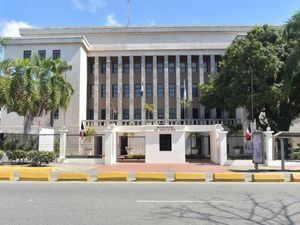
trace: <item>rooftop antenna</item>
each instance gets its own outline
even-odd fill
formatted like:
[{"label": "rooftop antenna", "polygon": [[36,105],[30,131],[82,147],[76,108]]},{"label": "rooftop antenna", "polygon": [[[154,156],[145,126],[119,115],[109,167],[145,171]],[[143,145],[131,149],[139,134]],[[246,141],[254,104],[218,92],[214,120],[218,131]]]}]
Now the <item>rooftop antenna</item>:
[{"label": "rooftop antenna", "polygon": [[131,17],[130,19],[131,15],[131,1],[129,0],[127,0],[127,27],[131,26],[130,25],[130,21]]}]

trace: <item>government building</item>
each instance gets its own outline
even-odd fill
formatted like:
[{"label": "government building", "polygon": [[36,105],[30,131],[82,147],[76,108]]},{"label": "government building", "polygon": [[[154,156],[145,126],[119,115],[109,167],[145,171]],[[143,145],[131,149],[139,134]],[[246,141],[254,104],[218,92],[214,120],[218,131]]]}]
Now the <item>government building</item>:
[{"label": "government building", "polygon": [[[67,111],[60,110],[55,112],[54,133],[66,131],[67,139],[65,154],[60,157],[85,156],[103,157],[105,164],[112,164],[128,155],[144,155],[146,163],[165,162],[186,162],[188,155],[197,155],[201,158],[207,158],[219,164],[224,164],[228,151],[237,143],[231,143],[226,139],[229,127],[240,126],[244,131],[248,124],[244,110],[240,108],[230,112],[223,111],[219,108],[208,110],[198,101],[201,95],[198,86],[214,78],[219,69],[218,63],[221,59],[226,49],[235,39],[243,37],[253,28],[249,26],[149,26],[145,27],[87,27],[20,29],[21,38],[13,38],[9,40],[4,50],[4,58],[30,58],[33,54],[37,54],[42,58],[50,57],[63,59],[72,65],[72,70],[65,73],[65,77],[72,85],[75,91]],[[23,133],[23,118],[2,109],[1,113],[0,130],[5,133]],[[32,127],[32,132],[37,133],[42,128],[50,126],[46,118],[36,118]],[[92,144],[88,147],[79,135],[82,123],[85,128],[94,131],[93,136],[84,138],[89,140]]]}]

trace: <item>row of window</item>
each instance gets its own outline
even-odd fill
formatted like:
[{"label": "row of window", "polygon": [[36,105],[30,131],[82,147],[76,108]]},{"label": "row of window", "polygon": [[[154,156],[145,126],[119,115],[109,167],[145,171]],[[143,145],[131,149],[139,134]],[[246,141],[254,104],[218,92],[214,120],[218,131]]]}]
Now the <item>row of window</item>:
[{"label": "row of window", "polygon": [[[59,50],[53,50],[52,53],[52,57],[53,59],[57,59],[61,57],[61,51]],[[23,58],[26,59],[30,59],[32,55],[32,51],[30,50],[27,50],[23,51]],[[38,56],[42,59],[46,59],[47,55],[46,54],[46,50],[38,50]]]},{"label": "row of window", "polygon": [[[130,93],[130,89],[129,84],[123,84],[123,91],[122,95],[124,98],[129,97]],[[151,84],[146,84],[146,88],[145,89],[146,93],[146,97],[152,97],[153,95],[153,85]],[[135,84],[134,87],[134,92],[136,97],[140,97],[142,94],[141,84]],[[169,84],[169,97],[175,97],[176,95],[176,85],[174,84]],[[157,96],[159,97],[163,97],[164,95],[164,84],[158,84],[157,87]],[[119,93],[118,92],[118,84],[112,84],[112,91],[111,89],[112,97],[114,98],[118,97]],[[198,88],[198,84],[194,83],[193,85],[192,83],[192,97],[198,97],[199,95]],[[106,96],[106,85],[102,83],[101,88],[101,98],[105,98]],[[89,97],[92,98],[94,94],[94,85],[90,85],[89,92]],[[180,91],[180,95],[182,99],[184,96],[184,84],[181,84]]]},{"label": "row of window", "polygon": [[[130,65],[129,62],[126,62],[122,64],[122,70],[123,74],[129,74],[130,69]],[[152,73],[153,71],[153,64],[151,63],[146,63],[145,65],[145,69],[146,73]],[[157,66],[157,72],[159,73],[163,73],[164,71],[164,63],[158,61]],[[113,62],[111,67],[112,73],[117,74],[118,72],[118,62]],[[186,73],[187,71],[187,63],[181,62],[180,65],[180,72],[182,73]],[[175,63],[171,62],[168,63],[168,68],[169,72],[175,72],[176,70]],[[196,73],[199,69],[198,64],[194,62],[192,64],[191,63],[192,73]],[[139,63],[134,63],[134,72],[141,72],[141,64]],[[106,63],[101,63],[101,73],[104,74],[106,73]],[[203,66],[204,72],[208,72],[208,63],[204,61]]]}]

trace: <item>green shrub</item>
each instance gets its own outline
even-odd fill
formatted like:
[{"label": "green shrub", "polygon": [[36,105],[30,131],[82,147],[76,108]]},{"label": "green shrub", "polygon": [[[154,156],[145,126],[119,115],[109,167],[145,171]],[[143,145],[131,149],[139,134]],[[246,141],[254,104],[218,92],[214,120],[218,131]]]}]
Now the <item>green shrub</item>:
[{"label": "green shrub", "polygon": [[125,159],[145,159],[145,155],[139,154],[133,154],[131,155],[127,155],[126,154]]},{"label": "green shrub", "polygon": [[54,152],[42,151],[38,151],[32,150],[27,153],[27,158],[30,162],[32,166],[45,166],[45,165],[50,163],[54,161],[56,157],[56,153]]},{"label": "green shrub", "polygon": [[23,150],[12,150],[14,151],[10,151],[6,152],[6,154],[8,158],[11,162],[12,164],[16,163],[21,164],[25,160],[27,156],[27,152]]},{"label": "green shrub", "polygon": [[4,151],[0,150],[0,161],[2,159],[4,155]]}]

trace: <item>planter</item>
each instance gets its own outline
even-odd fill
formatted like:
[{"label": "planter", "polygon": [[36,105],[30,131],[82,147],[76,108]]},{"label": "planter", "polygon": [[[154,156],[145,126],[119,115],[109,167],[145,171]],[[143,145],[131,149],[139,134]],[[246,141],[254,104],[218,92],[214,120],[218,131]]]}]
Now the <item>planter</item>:
[{"label": "planter", "polygon": [[240,148],[234,148],[233,150],[235,155],[240,155],[242,151],[242,149]]}]

